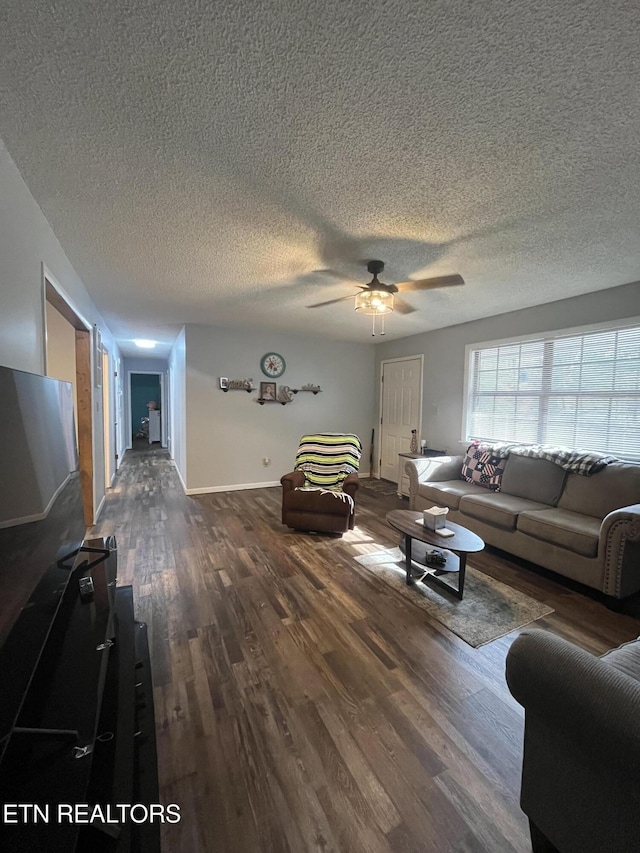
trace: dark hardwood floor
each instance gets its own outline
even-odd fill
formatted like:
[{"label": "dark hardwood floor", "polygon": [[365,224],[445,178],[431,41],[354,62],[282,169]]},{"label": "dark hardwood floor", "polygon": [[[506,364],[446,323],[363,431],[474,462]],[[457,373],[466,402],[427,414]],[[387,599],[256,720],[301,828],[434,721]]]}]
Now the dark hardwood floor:
[{"label": "dark hardwood floor", "polygon": [[[527,823],[518,806],[523,716],[504,683],[504,658],[515,633],[475,650],[373,577],[353,571],[353,556],[395,545],[398,539],[384,521],[385,513],[408,502],[359,489],[356,529],[342,538],[295,533],[280,525],[280,488],[186,497],[165,451],[156,449],[127,453],[94,532],[117,535],[120,584],[133,583],[138,618],[149,622],[162,802],[180,804],[182,822],[163,828],[163,853],[303,853],[309,851],[356,853],[511,853],[530,850]],[[478,568],[547,602],[556,611],[535,625],[558,633],[597,654],[639,634],[637,621],[487,550],[472,560]]]}]

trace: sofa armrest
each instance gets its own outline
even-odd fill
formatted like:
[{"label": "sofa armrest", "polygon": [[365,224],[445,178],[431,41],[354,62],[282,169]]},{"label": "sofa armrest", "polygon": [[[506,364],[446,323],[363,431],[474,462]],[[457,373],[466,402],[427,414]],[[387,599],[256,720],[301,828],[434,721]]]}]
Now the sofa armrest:
[{"label": "sofa armrest", "polygon": [[297,470],[282,476],[280,481],[282,485],[284,494],[295,489],[303,486],[305,481],[305,476],[303,471]]},{"label": "sofa armrest", "polygon": [[410,508],[414,508],[414,503],[420,483],[431,482],[440,482],[460,478],[464,456],[442,456],[407,460],[405,464],[405,472],[409,479],[409,486]]},{"label": "sofa armrest", "polygon": [[343,492],[349,495],[355,500],[355,494],[359,487],[359,479],[358,474],[351,472],[346,478],[343,482],[342,487]]},{"label": "sofa armrest", "polygon": [[616,509],[605,517],[600,530],[598,554],[602,555],[604,568],[603,591],[608,595],[618,598],[624,598],[640,589],[640,503]]},{"label": "sofa armrest", "polygon": [[529,818],[557,849],[574,853],[614,850],[618,853],[636,853],[640,848],[640,823],[637,819],[637,793],[640,782],[640,683],[593,655],[550,633],[538,630],[525,630],[513,643],[507,656],[506,672],[509,689],[525,710],[525,731],[521,797],[521,807]]},{"label": "sofa armrest", "polygon": [[414,480],[418,483],[443,481],[460,478],[464,456],[441,456],[407,460],[405,464],[405,473],[409,476],[410,482]]},{"label": "sofa armrest", "polygon": [[525,713],[542,720],[578,748],[604,761],[614,754],[623,760],[635,756],[640,760],[640,682],[622,673],[602,659],[549,632],[537,629],[524,629],[511,646],[506,659],[506,679],[512,695],[525,709]]}]

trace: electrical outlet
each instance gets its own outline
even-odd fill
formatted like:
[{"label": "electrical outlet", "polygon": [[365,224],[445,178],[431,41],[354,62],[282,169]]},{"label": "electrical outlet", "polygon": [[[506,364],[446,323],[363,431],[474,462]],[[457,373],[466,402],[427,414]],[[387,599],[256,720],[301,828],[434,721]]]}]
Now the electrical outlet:
[{"label": "electrical outlet", "polygon": [[264,467],[269,467],[271,463],[271,459],[267,457],[265,457],[262,459],[262,463]]}]

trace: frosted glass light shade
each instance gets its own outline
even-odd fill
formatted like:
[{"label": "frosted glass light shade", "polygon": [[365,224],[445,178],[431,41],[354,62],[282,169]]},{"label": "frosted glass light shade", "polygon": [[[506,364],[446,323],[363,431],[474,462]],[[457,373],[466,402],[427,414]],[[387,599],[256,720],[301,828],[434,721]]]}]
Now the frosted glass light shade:
[{"label": "frosted glass light shade", "polygon": [[384,291],[375,291],[363,290],[355,296],[355,310],[367,315],[378,316],[388,314],[393,312],[393,308],[394,294]]}]

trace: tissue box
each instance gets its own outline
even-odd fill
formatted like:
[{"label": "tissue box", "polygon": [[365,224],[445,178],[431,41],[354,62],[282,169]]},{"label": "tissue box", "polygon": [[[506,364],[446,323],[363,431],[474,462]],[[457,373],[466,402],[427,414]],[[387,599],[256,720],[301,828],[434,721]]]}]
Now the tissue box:
[{"label": "tissue box", "polygon": [[446,527],[446,520],[448,512],[448,508],[437,507],[435,506],[423,511],[423,522],[425,529],[429,529],[434,531]]}]

